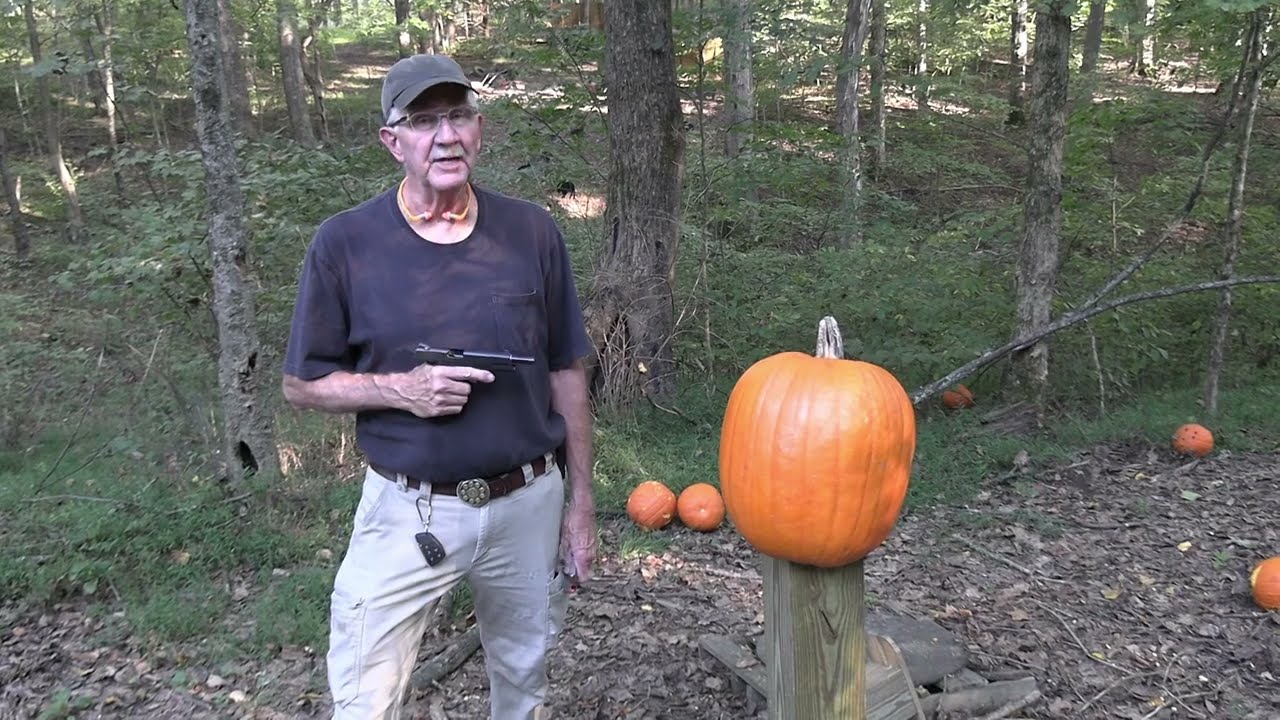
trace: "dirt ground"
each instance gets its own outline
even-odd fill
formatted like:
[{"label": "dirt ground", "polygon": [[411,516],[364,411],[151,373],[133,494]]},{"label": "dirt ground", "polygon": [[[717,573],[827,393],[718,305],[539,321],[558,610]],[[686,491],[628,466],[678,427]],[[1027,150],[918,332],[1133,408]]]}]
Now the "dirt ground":
[{"label": "dirt ground", "polygon": [[[975,671],[1024,671],[1035,677],[1044,699],[1019,713],[1024,718],[1196,718],[1264,720],[1280,719],[1280,613],[1263,613],[1249,599],[1247,574],[1257,560],[1280,552],[1280,455],[1221,453],[1195,463],[1173,458],[1164,448],[1136,444],[1097,448],[1060,467],[1038,467],[1034,459],[988,486],[971,505],[907,513],[889,540],[866,564],[869,599],[895,602],[944,626],[965,641]],[[672,543],[661,554],[620,559],[616,551],[626,518],[603,519],[605,553],[599,575],[571,601],[568,629],[554,654],[552,702],[557,718],[608,720],[751,718],[746,699],[730,687],[727,671],[701,656],[695,643],[702,632],[724,633],[748,644],[762,628],[761,582],[752,550],[729,528],[705,535],[674,527],[665,531]],[[61,607],[34,618],[0,608],[0,718],[33,718],[59,701],[78,718],[315,718],[327,713],[322,649],[291,649],[269,662],[214,668],[200,666],[198,646],[145,657],[132,641],[113,633],[115,618],[91,619],[85,608]],[[405,716],[432,720],[488,717],[481,652],[436,687],[412,693]],[[449,644],[451,628],[425,641],[424,657]]]}]

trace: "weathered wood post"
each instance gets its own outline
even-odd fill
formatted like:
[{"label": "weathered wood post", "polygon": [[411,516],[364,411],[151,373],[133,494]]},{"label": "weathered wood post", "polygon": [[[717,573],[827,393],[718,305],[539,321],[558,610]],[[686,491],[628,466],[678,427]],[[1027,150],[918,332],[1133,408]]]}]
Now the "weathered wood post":
[{"label": "weathered wood post", "polygon": [[869,363],[845,359],[836,320],[823,317],[814,358],[795,352],[777,354],[756,363],[737,381],[726,410],[720,448],[721,489],[734,526],[762,555],[766,631],[759,649],[767,674],[769,720],[867,720],[868,705],[863,558],[882,543],[894,526],[905,499],[916,442],[914,408],[904,388],[889,372]]},{"label": "weathered wood post", "polygon": [[862,560],[830,570],[764,556],[765,646],[769,653],[763,660],[768,670],[769,720],[864,720],[866,709],[865,630],[864,574]]}]

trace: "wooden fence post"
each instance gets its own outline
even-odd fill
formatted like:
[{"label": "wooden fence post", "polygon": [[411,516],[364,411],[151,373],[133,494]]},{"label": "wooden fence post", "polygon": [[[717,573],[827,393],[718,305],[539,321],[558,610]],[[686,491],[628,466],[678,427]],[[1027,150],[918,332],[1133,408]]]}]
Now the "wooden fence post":
[{"label": "wooden fence post", "polygon": [[863,561],[828,570],[762,555],[765,613],[764,642],[760,650],[768,673],[768,717],[772,720],[863,720],[866,716],[866,656],[864,581]]}]

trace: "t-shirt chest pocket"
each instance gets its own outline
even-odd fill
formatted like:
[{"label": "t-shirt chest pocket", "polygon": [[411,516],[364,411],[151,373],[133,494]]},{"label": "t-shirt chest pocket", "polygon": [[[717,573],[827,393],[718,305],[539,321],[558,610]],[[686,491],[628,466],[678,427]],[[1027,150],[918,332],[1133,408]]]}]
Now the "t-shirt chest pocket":
[{"label": "t-shirt chest pocket", "polygon": [[542,295],[536,289],[527,293],[516,294],[504,293],[491,293],[491,306],[496,333],[503,350],[518,354],[534,355],[545,332],[544,307]]}]

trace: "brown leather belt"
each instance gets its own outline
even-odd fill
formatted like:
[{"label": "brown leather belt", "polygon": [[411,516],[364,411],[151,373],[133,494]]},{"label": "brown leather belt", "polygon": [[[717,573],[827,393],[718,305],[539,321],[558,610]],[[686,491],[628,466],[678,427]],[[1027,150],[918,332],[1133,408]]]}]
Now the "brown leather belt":
[{"label": "brown leather belt", "polygon": [[[476,478],[444,483],[430,483],[420,478],[406,475],[406,486],[413,489],[419,489],[425,484],[431,484],[431,493],[449,496],[455,496],[476,507],[481,507],[492,499],[504,496],[526,485],[523,465],[503,473],[486,478]],[[545,454],[525,464],[531,466],[534,478],[543,475],[548,467]],[[370,467],[385,478],[393,481],[397,478],[398,472],[370,461]]]}]

